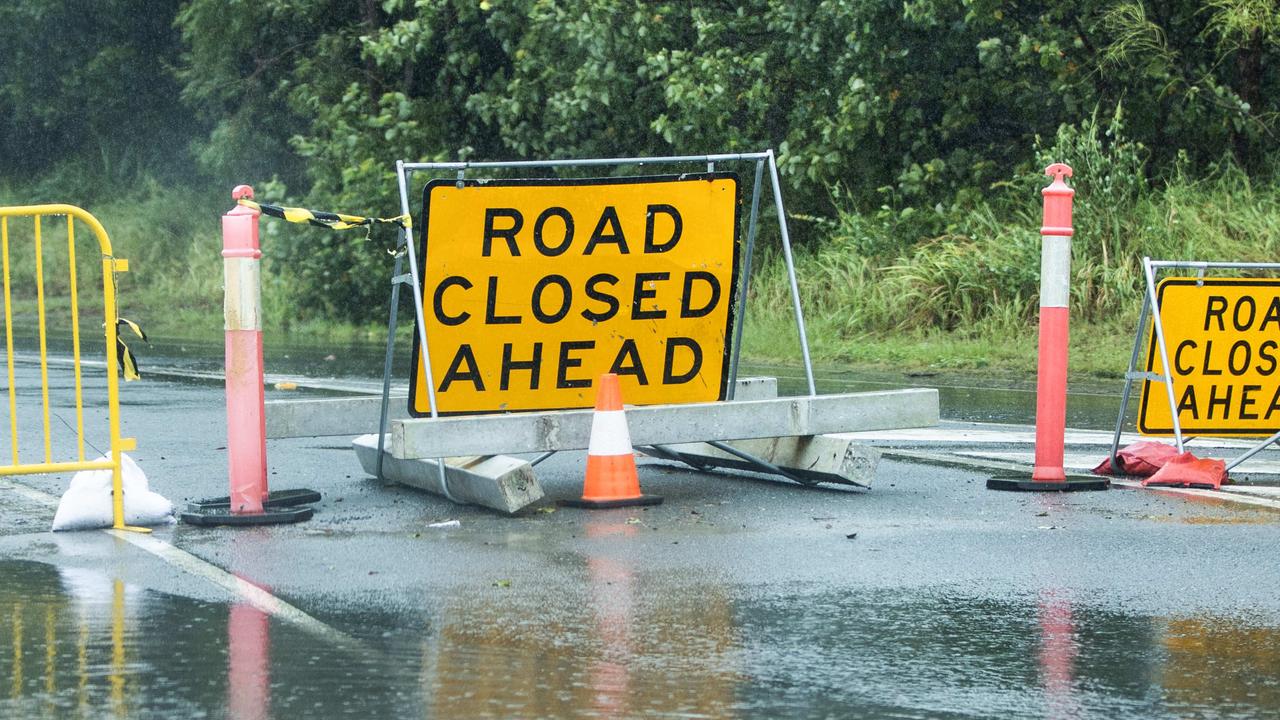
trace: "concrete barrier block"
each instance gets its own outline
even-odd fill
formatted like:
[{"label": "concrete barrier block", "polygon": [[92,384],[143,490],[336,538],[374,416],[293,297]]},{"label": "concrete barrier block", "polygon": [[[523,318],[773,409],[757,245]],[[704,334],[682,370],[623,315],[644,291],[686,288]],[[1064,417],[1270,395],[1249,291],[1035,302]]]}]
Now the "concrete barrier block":
[{"label": "concrete barrier block", "polygon": [[[354,435],[377,432],[380,420],[381,395],[358,396],[296,400],[274,399],[265,402],[266,437],[270,439],[343,435]],[[771,399],[777,397],[777,379],[772,377],[739,378],[735,387],[735,401]],[[407,395],[392,393],[389,404],[389,420],[409,419]]]},{"label": "concrete barrier block", "polygon": [[[349,436],[364,433],[376,433],[380,422],[381,395],[298,400],[270,400],[265,402],[266,437],[270,439],[281,438],[345,435]],[[390,397],[389,420],[408,418],[407,397],[403,395]]]},{"label": "concrete barrier block", "polygon": [[[544,497],[544,492],[529,462],[508,456],[497,455],[448,458],[444,460],[449,492],[457,501],[483,506],[507,514],[513,514]],[[384,449],[383,474],[386,479],[443,496],[436,459],[397,459],[389,453],[389,442]],[[377,434],[361,435],[353,440],[353,447],[365,472],[376,477],[377,467]]]},{"label": "concrete barrier block", "polygon": [[[666,445],[698,440],[734,440],[827,434],[862,430],[933,426],[939,422],[938,392],[932,388],[695,404],[638,406],[626,410],[633,445]],[[590,409],[396,420],[391,423],[391,446],[396,458],[423,458],[491,453],[520,453],[587,449],[593,413]]]}]

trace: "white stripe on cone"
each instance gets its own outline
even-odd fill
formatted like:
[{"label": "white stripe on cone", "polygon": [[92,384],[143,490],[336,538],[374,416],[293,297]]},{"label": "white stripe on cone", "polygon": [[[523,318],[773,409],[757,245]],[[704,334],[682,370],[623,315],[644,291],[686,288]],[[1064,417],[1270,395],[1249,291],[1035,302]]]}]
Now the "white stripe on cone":
[{"label": "white stripe on cone", "polygon": [[632,447],[624,411],[620,410],[610,411],[602,411],[598,410],[594,412],[588,451],[588,455],[605,456],[630,455],[634,452]]}]

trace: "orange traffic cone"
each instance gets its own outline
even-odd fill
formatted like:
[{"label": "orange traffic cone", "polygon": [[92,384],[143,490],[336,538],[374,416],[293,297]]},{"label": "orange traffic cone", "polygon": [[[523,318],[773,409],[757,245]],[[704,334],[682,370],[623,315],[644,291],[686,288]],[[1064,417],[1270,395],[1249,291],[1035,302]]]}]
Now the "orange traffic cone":
[{"label": "orange traffic cone", "polygon": [[600,378],[589,444],[582,499],[562,501],[564,505],[589,508],[612,508],[628,506],[661,504],[663,497],[641,494],[636,465],[622,402],[617,374],[607,373]]}]

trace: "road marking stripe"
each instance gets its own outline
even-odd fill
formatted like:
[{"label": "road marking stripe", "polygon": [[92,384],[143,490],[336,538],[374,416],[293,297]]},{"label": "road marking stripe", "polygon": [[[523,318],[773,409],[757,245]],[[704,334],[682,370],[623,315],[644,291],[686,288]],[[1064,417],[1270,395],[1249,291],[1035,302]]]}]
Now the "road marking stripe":
[{"label": "road marking stripe", "polygon": [[[977,457],[967,457],[948,454],[881,448],[882,456],[888,458],[923,462],[976,469],[1018,472],[1024,472],[1030,478],[1030,466],[1021,463],[1001,461]],[[1189,488],[1153,487],[1143,487],[1140,480],[1109,477],[1113,485],[1124,488],[1146,490],[1146,491],[1257,506],[1280,510],[1280,501],[1268,498],[1225,491],[1214,491]],[[1079,476],[1079,473],[1071,473],[1068,477]]]},{"label": "road marking stripe", "polygon": [[58,499],[51,495],[22,484],[0,479],[0,490],[4,490],[14,492],[25,497],[30,500],[39,504],[55,508],[58,504]]},{"label": "road marking stripe", "polygon": [[[360,647],[358,641],[313,617],[261,588],[169,543],[150,535],[106,528],[108,533],[156,556],[179,570],[201,578],[231,593],[236,599],[251,605],[261,611],[296,626],[309,633],[341,646]],[[0,490],[11,491],[41,505],[56,508],[59,502],[57,497],[34,488],[0,478]]]}]

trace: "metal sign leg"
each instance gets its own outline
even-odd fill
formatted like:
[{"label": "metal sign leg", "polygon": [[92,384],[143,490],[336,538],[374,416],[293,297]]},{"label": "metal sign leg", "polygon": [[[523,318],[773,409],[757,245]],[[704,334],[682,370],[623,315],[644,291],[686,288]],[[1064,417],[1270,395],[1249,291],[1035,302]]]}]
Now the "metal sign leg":
[{"label": "metal sign leg", "polygon": [[785,264],[790,284],[793,307],[805,369],[809,395],[817,395],[802,308],[789,235],[781,193],[779,176],[774,155],[770,149],[767,154],[776,211],[778,219]]},{"label": "metal sign leg", "polygon": [[1150,380],[1146,373],[1137,371],[1141,350],[1146,333],[1146,329],[1149,312],[1149,302],[1145,294],[1143,302],[1131,357],[1125,375],[1125,382],[1109,456],[1112,472],[1119,475],[1121,469],[1116,456],[1134,381],[1140,379]]},{"label": "metal sign leg", "polygon": [[758,218],[763,169],[763,161],[756,161],[755,172],[745,248],[738,294],[739,311],[735,319],[734,335],[732,340],[729,376],[727,380],[726,399],[733,400],[738,376],[741,342],[745,321],[745,311],[750,282],[750,277],[753,267],[753,252],[758,226]]},{"label": "metal sign leg", "polygon": [[400,285],[408,279],[401,275],[403,253],[407,247],[404,241],[404,234],[402,230],[398,246],[391,283],[390,307],[384,368],[380,417],[377,444],[376,477],[380,480],[387,482],[383,472],[385,441],[389,415],[390,387],[397,321]]},{"label": "metal sign leg", "polygon": [[[411,229],[405,228],[406,253],[408,260],[413,292],[413,301],[417,323],[416,328],[422,355],[422,361],[428,392],[431,417],[438,417],[435,387],[428,346],[426,340],[424,314],[422,299],[423,284],[418,269]],[[401,198],[402,214],[410,214],[409,201],[407,191],[408,183],[404,161],[397,161],[398,184]],[[436,458],[439,481],[443,495],[452,502],[463,505],[450,492],[447,480],[444,458]]]},{"label": "metal sign leg", "polygon": [[1280,432],[1274,434],[1262,442],[1254,446],[1244,453],[1226,464],[1226,471],[1230,471],[1274,443],[1280,442]]},{"label": "metal sign leg", "polygon": [[1147,296],[1161,360],[1166,392],[1177,449],[1179,453],[1185,452],[1184,441],[1181,429],[1166,341],[1164,333],[1159,304],[1156,296],[1154,270],[1150,257],[1143,257],[1143,266],[1147,292]]}]

